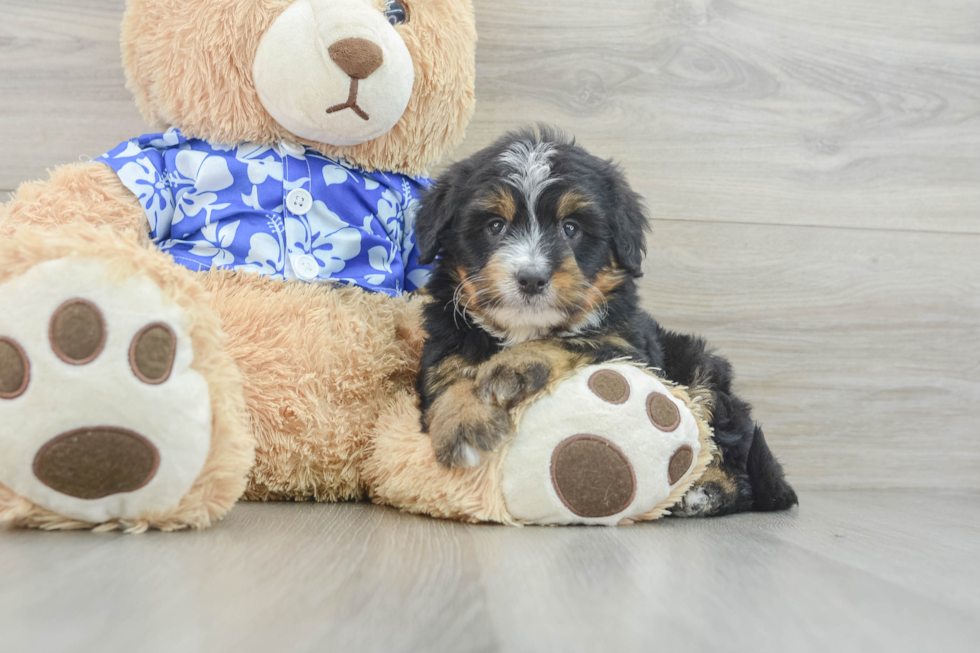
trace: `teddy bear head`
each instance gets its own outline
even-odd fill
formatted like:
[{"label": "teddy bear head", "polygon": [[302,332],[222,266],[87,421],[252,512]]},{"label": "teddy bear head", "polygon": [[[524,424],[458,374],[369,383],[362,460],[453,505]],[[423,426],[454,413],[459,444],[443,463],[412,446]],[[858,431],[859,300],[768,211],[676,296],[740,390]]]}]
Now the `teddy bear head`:
[{"label": "teddy bear head", "polygon": [[298,141],[326,155],[344,159],[363,168],[420,174],[460,141],[474,108],[476,30],[471,0],[129,0],[122,30],[123,61],[129,86],[145,119],[154,127],[177,126],[186,136],[226,144],[252,143],[271,145],[285,139]]}]

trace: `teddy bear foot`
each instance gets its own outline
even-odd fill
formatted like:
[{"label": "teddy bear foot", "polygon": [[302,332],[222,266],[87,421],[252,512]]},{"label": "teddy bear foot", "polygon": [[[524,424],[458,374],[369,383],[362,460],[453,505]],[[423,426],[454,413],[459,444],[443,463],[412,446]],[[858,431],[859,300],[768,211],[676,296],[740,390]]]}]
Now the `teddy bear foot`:
[{"label": "teddy bear foot", "polygon": [[0,483],[35,505],[68,518],[91,523],[136,519],[150,512],[175,508],[201,473],[211,447],[212,417],[208,383],[192,366],[194,359],[187,316],[181,308],[166,301],[160,288],[146,276],[135,275],[121,280],[112,277],[105,262],[82,258],[64,258],[44,262],[0,287]]},{"label": "teddy bear foot", "polygon": [[631,364],[610,364],[585,367],[527,410],[503,464],[502,489],[510,516],[523,523],[612,525],[659,518],[678,501],[703,472],[711,457],[710,432],[689,408],[687,395],[680,389],[669,388],[649,372]]}]

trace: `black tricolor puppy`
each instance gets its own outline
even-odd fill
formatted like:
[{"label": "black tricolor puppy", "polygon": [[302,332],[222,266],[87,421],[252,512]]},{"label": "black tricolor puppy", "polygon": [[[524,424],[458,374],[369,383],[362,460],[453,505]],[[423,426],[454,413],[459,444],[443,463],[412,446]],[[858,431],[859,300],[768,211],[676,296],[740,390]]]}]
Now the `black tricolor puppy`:
[{"label": "black tricolor puppy", "polygon": [[542,128],[509,134],[479,153],[450,167],[428,192],[417,215],[416,234],[423,264],[439,259],[427,290],[434,299],[425,309],[426,340],[418,382],[424,427],[430,433],[439,461],[448,466],[477,463],[480,450],[493,450],[512,428],[508,410],[578,364],[603,362],[624,357],[661,369],[669,381],[705,389],[713,395],[712,425],[722,456],[674,510],[675,514],[714,515],[751,510],[781,510],[798,502],[752,416],[750,406],[731,391],[732,372],[728,361],[712,353],[700,338],[669,332],[639,308],[635,279],[640,277],[648,224],[641,200],[615,165],[594,157],[554,130]]}]

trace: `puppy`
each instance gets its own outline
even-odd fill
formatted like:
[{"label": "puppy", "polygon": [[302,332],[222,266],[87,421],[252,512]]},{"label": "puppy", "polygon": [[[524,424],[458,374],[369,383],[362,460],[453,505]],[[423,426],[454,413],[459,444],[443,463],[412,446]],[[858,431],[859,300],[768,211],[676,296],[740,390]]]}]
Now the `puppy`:
[{"label": "puppy", "polygon": [[450,167],[427,192],[415,220],[421,263],[437,262],[427,290],[434,300],[425,308],[424,323],[427,334],[417,386],[421,402],[423,429],[430,433],[438,460],[447,467],[478,464],[480,451],[493,451],[513,427],[508,411],[577,365],[626,358],[660,370],[667,379],[711,394],[712,426],[721,455],[673,512],[689,516],[786,509],[798,502],[745,402],[731,391],[732,371],[728,362],[708,349],[702,339],[665,330],[638,306],[636,279],[640,277],[648,225],[642,202],[616,166],[593,156],[556,131],[544,127],[508,134],[486,149]]}]

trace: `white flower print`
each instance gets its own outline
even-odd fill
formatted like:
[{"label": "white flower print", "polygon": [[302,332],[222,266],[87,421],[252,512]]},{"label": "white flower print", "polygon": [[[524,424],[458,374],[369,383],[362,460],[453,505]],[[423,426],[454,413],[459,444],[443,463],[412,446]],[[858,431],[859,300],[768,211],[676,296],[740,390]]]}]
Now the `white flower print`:
[{"label": "white flower print", "polygon": [[179,145],[181,137],[179,131],[175,128],[170,128],[164,133],[160,135],[160,138],[150,140],[149,145],[155,149],[164,150]]},{"label": "white flower print", "polygon": [[258,187],[253,184],[251,194],[247,195],[243,193],[241,195],[242,202],[246,207],[261,211],[263,210],[259,202],[258,195]]},{"label": "white flower print", "polygon": [[186,217],[194,217],[202,210],[206,211],[206,224],[210,224],[212,211],[226,208],[231,205],[227,203],[219,204],[217,192],[222,191],[232,186],[234,182],[226,161],[221,156],[210,156],[204,152],[192,150],[181,150],[175,157],[176,172],[171,174],[171,181],[177,188],[176,209],[173,224],[179,223]]},{"label": "white flower print", "polygon": [[386,272],[392,274],[391,264],[394,257],[394,251],[390,248],[381,246],[377,246],[370,249],[368,253],[369,257],[369,263],[373,269]]},{"label": "white flower print", "polygon": [[118,174],[123,184],[136,195],[146,214],[154,239],[159,240],[169,236],[175,208],[172,190],[146,156],[119,167]]},{"label": "white flower print", "polygon": [[284,190],[288,192],[289,191],[299,188],[303,188],[309,185],[310,180],[309,177],[302,177],[295,180],[284,180]]},{"label": "white flower print", "polygon": [[327,208],[326,204],[317,200],[308,214],[300,218],[286,218],[286,229],[291,251],[295,249],[304,252],[309,252],[319,261],[321,269],[320,276],[330,276],[344,269],[348,261],[357,257],[361,251],[361,231],[348,224]]},{"label": "white flower print", "polygon": [[328,163],[322,170],[322,174],[325,184],[328,186],[345,183],[349,177],[349,173],[342,167],[332,163]]},{"label": "white flower print", "polygon": [[213,223],[202,228],[199,233],[206,241],[196,243],[189,253],[204,258],[212,258],[212,267],[231,266],[236,261],[233,253],[227,249],[233,244],[235,236],[241,221],[234,221],[218,228],[219,223]]},{"label": "white flower print", "polygon": [[326,186],[341,184],[346,183],[349,181],[356,182],[363,181],[365,190],[371,191],[379,188],[379,183],[369,177],[363,175],[360,171],[356,171],[351,165],[344,161],[340,161],[318,156],[314,157],[310,157],[320,159],[326,162],[322,170],[322,175]]},{"label": "white flower print", "polygon": [[142,154],[143,150],[136,141],[130,140],[123,151],[112,157],[115,159],[130,158],[138,156]]},{"label": "white flower print", "polygon": [[[281,231],[276,227],[274,231],[276,238],[266,233],[255,233],[250,240],[250,249],[244,265],[240,265],[237,269],[272,276],[279,276],[283,273],[285,262],[285,245]],[[271,220],[269,226],[275,226]]]},{"label": "white flower print", "polygon": [[402,226],[400,218],[402,198],[398,192],[391,189],[386,189],[378,201],[377,208],[376,217],[391,241],[401,243]]},{"label": "white flower print", "polygon": [[401,246],[403,259],[408,260],[410,254],[415,245],[415,235],[416,217],[421,204],[418,200],[411,200],[403,211],[403,231],[401,241]]},{"label": "white flower print", "polygon": [[372,268],[388,274],[369,274],[365,276],[365,280],[369,283],[375,285],[379,285],[383,284],[386,278],[392,274],[392,265],[395,255],[394,247],[375,246],[368,251],[368,261]]},{"label": "white flower print", "polygon": [[281,182],[283,178],[283,164],[272,152],[272,148],[253,144],[245,144],[237,148],[236,157],[238,161],[246,164],[248,177],[252,184],[264,184],[268,178]]},{"label": "white flower print", "polygon": [[[98,160],[116,171],[125,185],[137,196],[144,209],[158,247],[174,256],[175,261],[192,269],[228,268],[282,278],[289,271],[291,258],[310,253],[318,263],[318,279],[330,279],[392,295],[423,285],[429,274],[417,264],[416,225],[417,199],[426,181],[394,173],[366,172],[344,160],[328,158],[310,149],[300,158],[281,158],[277,148],[251,144],[217,144],[183,136],[177,129],[161,134],[149,134],[122,143]],[[283,204],[285,196],[299,187],[313,194],[314,207],[304,216],[291,215]]]}]

